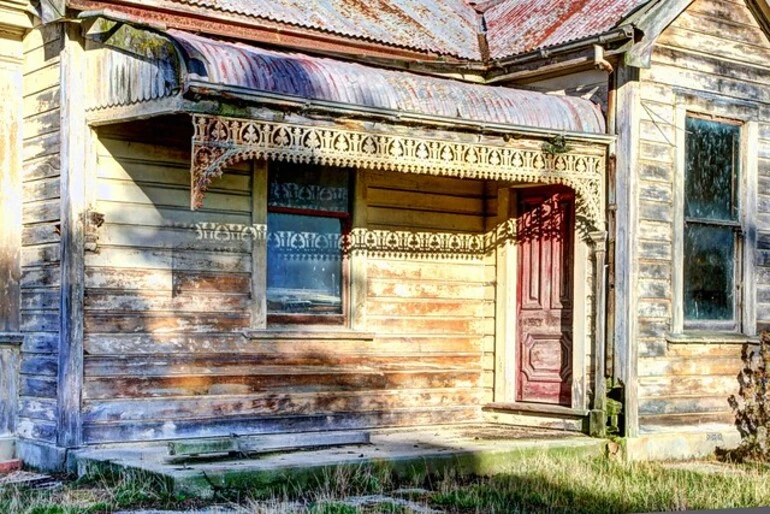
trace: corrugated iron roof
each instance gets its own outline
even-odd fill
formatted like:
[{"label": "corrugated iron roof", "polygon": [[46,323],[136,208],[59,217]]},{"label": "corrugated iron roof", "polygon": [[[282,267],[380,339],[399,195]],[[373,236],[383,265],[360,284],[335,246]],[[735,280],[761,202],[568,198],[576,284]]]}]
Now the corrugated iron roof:
[{"label": "corrugated iron roof", "polygon": [[626,16],[650,0],[506,0],[487,9],[484,14],[487,28],[487,36],[491,58],[502,58],[556,45],[604,33],[616,27]]},{"label": "corrugated iron roof", "polygon": [[497,123],[573,132],[603,133],[605,129],[603,116],[598,106],[589,101],[579,98],[546,95],[542,93],[479,85],[397,71],[375,68],[353,63],[295,53],[284,53],[237,43],[219,41],[171,29],[168,34],[181,45],[191,59],[200,61],[200,65],[187,64],[207,83],[375,108],[492,123]]},{"label": "corrugated iron roof", "polygon": [[331,33],[358,39],[373,41],[399,47],[474,60],[481,60],[478,36],[480,29],[480,19],[478,13],[463,0],[125,0],[145,7],[155,6],[173,10],[215,11],[221,13],[242,15]]}]

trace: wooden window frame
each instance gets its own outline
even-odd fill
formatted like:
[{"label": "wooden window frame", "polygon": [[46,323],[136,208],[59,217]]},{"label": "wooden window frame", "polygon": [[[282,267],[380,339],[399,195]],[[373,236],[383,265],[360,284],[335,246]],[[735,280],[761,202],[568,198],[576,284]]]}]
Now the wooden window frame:
[{"label": "wooden window frame", "polygon": [[[275,325],[327,325],[344,326],[348,324],[350,285],[350,265],[348,253],[344,248],[340,251],[341,267],[341,314],[304,314],[272,313],[266,311],[268,326]],[[351,210],[350,206],[347,212],[341,212],[271,206],[267,205],[267,214],[273,213],[297,215],[322,218],[339,219],[341,224],[341,234],[343,241],[349,239],[352,225],[351,220]],[[351,190],[349,177],[348,182],[348,190]],[[267,259],[265,265],[267,269]]]},{"label": "wooden window frame", "polygon": [[[757,202],[757,162],[758,126],[755,120],[730,118],[731,109],[710,109],[706,102],[679,103],[676,108],[676,125],[677,133],[676,150],[677,154],[674,181],[673,258],[673,311],[671,332],[674,337],[679,334],[690,334],[696,337],[704,335],[737,334],[752,336],[756,334],[756,322],[754,280],[754,255],[753,250],[756,246],[756,230],[751,227],[751,220],[756,218]],[[698,118],[740,127],[740,147],[738,180],[736,190],[736,202],[738,206],[738,222],[713,222],[702,226],[730,225],[736,231],[734,295],[734,319],[729,321],[709,320],[685,320],[684,306],[684,241],[686,218],[685,214],[686,148],[686,122],[688,118]],[[696,223],[705,220],[689,220]]]}]

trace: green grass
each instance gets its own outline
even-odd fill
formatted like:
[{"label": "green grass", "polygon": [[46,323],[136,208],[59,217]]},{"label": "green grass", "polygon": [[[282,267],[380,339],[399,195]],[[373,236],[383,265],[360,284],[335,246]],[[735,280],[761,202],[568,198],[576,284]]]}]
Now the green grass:
[{"label": "green grass", "polygon": [[[242,513],[286,514],[412,514],[416,512],[398,502],[406,498],[418,506],[429,506],[437,511],[456,514],[492,513],[563,513],[608,514],[750,507],[770,505],[770,472],[767,467],[754,465],[721,465],[724,472],[711,472],[669,467],[662,463],[623,463],[600,458],[539,456],[521,460],[515,472],[488,477],[468,477],[451,474],[441,477],[430,477],[419,483],[397,483],[380,469],[374,470],[363,468],[353,472],[330,472],[318,478],[313,487],[300,490],[287,483],[283,492],[267,499],[243,493],[228,498],[229,505],[239,508]],[[0,489],[0,512],[10,514],[96,514],[131,508],[179,509],[184,510],[204,506],[202,502],[176,496],[166,484],[142,475],[100,476],[69,483],[55,492]],[[383,495],[385,500],[357,505],[346,501],[350,496]],[[397,487],[421,487],[423,492],[393,493]]]}]

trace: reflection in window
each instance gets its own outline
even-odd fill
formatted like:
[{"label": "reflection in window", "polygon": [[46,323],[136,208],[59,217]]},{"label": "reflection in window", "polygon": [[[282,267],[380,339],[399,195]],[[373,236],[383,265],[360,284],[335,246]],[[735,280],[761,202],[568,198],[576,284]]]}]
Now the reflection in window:
[{"label": "reflection in window", "polygon": [[740,230],[739,204],[738,199],[740,126],[692,117],[686,119],[686,151],[684,253],[684,311],[685,321],[736,322],[736,278],[739,267],[736,262]]},{"label": "reflection in window", "polygon": [[343,240],[349,218],[348,171],[315,166],[279,164],[270,169],[268,196],[267,287],[268,315],[291,317],[297,322],[300,318],[296,315],[303,315],[311,322],[342,322],[345,287],[345,269],[343,255]]}]

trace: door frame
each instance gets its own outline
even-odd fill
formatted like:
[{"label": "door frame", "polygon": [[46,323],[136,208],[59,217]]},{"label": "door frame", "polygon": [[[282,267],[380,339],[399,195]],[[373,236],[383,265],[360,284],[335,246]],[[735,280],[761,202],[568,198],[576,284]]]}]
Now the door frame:
[{"label": "door frame", "polygon": [[[497,404],[517,404],[517,391],[517,349],[518,341],[517,298],[519,263],[515,236],[503,238],[496,248],[495,366],[493,402]],[[585,411],[588,407],[588,397],[587,393],[589,352],[591,347],[591,334],[593,306],[593,281],[591,261],[591,248],[586,235],[581,233],[579,222],[573,228],[574,254],[573,273],[572,374],[571,410]],[[518,189],[543,188],[543,184],[524,184],[498,189],[498,207],[497,220],[498,234],[515,234],[515,225],[518,213]],[[526,403],[534,407],[547,404]],[[578,209],[576,219],[581,214]]]}]

